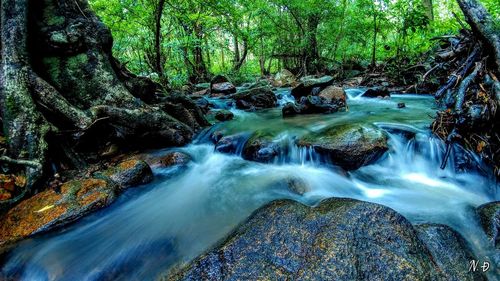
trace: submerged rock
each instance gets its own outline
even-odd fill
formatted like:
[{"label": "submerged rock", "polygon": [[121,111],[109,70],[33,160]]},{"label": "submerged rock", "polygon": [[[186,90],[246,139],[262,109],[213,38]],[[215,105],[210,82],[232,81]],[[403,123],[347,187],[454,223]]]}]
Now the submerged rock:
[{"label": "submerged rock", "polygon": [[286,181],[287,187],[292,191],[297,194],[302,195],[310,191],[312,189],[311,188],[302,178],[296,177],[290,177],[286,179]]},{"label": "submerged rock", "polygon": [[480,218],[480,222],[485,232],[490,240],[495,246],[498,249],[500,249],[500,201],[496,201],[498,202],[493,202],[482,205],[477,208],[477,212]]},{"label": "submerged rock", "polygon": [[315,133],[311,133],[300,138],[298,142],[298,146],[312,147],[318,153],[326,156],[332,163],[341,167],[347,170],[353,170],[363,166],[374,162],[388,150],[387,139],[383,131],[373,127],[368,127],[357,125],[345,125],[341,126],[336,126],[327,128],[322,131]]},{"label": "submerged rock", "polygon": [[302,106],[298,105],[297,105],[294,103],[287,103],[282,109],[282,116],[285,117],[295,116],[301,114],[302,110]]},{"label": "submerged rock", "polygon": [[166,276],[164,280],[446,280],[439,277],[440,269],[418,237],[412,225],[402,216],[391,209],[380,205],[349,199],[328,199],[313,208],[288,200],[275,201],[259,209],[217,246],[196,259],[183,268]]},{"label": "submerged rock", "polygon": [[228,121],[233,119],[234,118],[234,114],[230,111],[226,110],[220,110],[216,112],[214,117],[215,117],[216,120],[221,121]]},{"label": "submerged rock", "polygon": [[78,219],[91,212],[109,205],[115,200],[118,190],[118,186],[111,180],[95,178],[89,178],[89,179],[75,180],[64,183],[59,190],[50,189],[39,193],[28,199],[23,201],[6,213],[0,220],[0,248],[1,248],[32,235],[65,225]]},{"label": "submerged rock", "polygon": [[249,90],[238,93],[231,97],[236,101],[236,106],[238,109],[251,110],[256,110],[268,108],[272,108],[276,107],[277,103],[277,99],[273,91],[268,87],[261,87],[257,88],[253,88]]},{"label": "submerged rock", "polygon": [[434,224],[426,224],[416,226],[419,238],[427,247],[436,263],[443,272],[446,280],[454,280],[458,281],[473,280],[487,280],[479,271],[473,272],[468,272],[468,266],[471,260],[475,260],[476,259],[462,236],[454,230],[446,225]]},{"label": "submerged rock", "polygon": [[151,168],[145,161],[133,159],[122,162],[115,166],[108,169],[101,173],[105,176],[111,178],[115,182],[122,188],[149,183],[153,180],[153,174]]}]

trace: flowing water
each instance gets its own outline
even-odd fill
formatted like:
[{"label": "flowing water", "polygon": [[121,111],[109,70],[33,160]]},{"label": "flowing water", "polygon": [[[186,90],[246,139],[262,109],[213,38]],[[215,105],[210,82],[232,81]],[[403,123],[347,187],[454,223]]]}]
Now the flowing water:
[{"label": "flowing water", "polygon": [[[5,277],[13,276],[25,280],[150,280],[177,263],[194,258],[213,245],[258,208],[271,200],[289,198],[312,206],[327,197],[348,197],[382,204],[397,210],[414,223],[430,222],[447,224],[460,232],[482,259],[493,259],[491,249],[478,223],[474,208],[482,204],[500,199],[497,185],[474,155],[455,146],[445,170],[440,169],[445,147],[441,142],[431,136],[428,128],[436,111],[433,98],[428,96],[394,95],[391,100],[364,99],[362,89],[347,90],[349,97],[349,112],[326,115],[314,115],[283,119],[280,108],[261,112],[245,112],[233,109],[235,120],[222,123],[203,133],[191,145],[177,150],[190,154],[194,160],[185,168],[155,169],[156,178],[153,183],[129,190],[110,207],[93,214],[66,228],[24,241],[5,258],[2,273]],[[375,125],[387,131],[390,149],[378,163],[347,173],[321,163],[313,151],[297,148],[293,143],[295,138],[303,134],[339,124]],[[213,130],[247,134],[257,131],[266,131],[276,136],[276,141],[290,144],[288,154],[278,157],[274,163],[266,164],[245,161],[238,154],[230,155],[214,152],[214,145],[205,140]],[[309,190],[301,196],[291,191],[286,184],[289,177],[298,178],[307,184]],[[281,105],[293,99],[286,88],[277,92]],[[406,102],[406,109],[397,109],[398,102]],[[216,100],[221,107],[227,107],[226,101]],[[489,277],[496,281],[494,272]]]}]

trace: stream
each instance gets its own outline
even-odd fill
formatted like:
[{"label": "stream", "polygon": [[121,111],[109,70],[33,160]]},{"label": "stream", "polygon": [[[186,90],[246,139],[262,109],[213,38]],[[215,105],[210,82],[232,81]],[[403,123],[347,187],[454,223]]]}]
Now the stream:
[{"label": "stream", "polygon": [[[491,258],[494,249],[490,248],[473,209],[479,205],[500,199],[498,185],[475,156],[459,147],[454,147],[445,169],[440,169],[446,145],[431,135],[429,128],[436,111],[434,97],[418,95],[395,95],[389,100],[362,98],[363,89],[348,89],[348,111],[326,115],[304,115],[283,119],[280,108],[256,112],[246,112],[229,108],[235,115],[234,120],[218,124],[200,134],[189,146],[173,149],[190,154],[193,160],[186,168],[155,168],[155,180],[147,185],[127,190],[112,206],[92,214],[65,228],[23,241],[5,257],[1,273],[5,277],[15,277],[24,280],[152,280],[179,262],[189,261],[211,247],[259,207],[273,200],[288,198],[313,206],[323,199],[331,197],[347,197],[386,205],[401,213],[413,223],[442,223],[452,227],[464,236],[477,256]],[[389,138],[389,150],[378,162],[347,173],[318,161],[312,150],[296,147],[293,143],[296,137],[334,125],[342,124],[374,125],[386,131]],[[243,160],[238,153],[231,155],[216,152],[208,137],[214,130],[223,130],[229,134],[250,133],[263,130],[276,136],[276,141],[288,143],[291,148],[272,163],[264,164]],[[308,190],[302,195],[293,192],[283,183],[291,177],[299,178],[308,185]],[[293,99],[287,89],[277,89],[280,106]],[[219,107],[228,107],[223,101],[212,99]],[[406,108],[398,109],[397,103],[406,103]],[[466,166],[461,159],[467,159],[470,163]],[[491,273],[490,280],[498,280]]]}]

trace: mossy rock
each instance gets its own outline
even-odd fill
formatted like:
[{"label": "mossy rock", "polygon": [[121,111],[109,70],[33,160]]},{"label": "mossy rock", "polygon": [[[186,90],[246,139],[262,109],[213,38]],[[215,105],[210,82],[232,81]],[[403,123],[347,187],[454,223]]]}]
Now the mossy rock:
[{"label": "mossy rock", "polygon": [[319,132],[311,133],[306,135],[299,139],[297,145],[305,147],[313,147],[316,152],[326,157],[331,163],[339,166],[347,170],[353,170],[372,163],[378,159],[388,150],[387,138],[383,131],[371,126],[350,125],[337,126],[329,127]]}]

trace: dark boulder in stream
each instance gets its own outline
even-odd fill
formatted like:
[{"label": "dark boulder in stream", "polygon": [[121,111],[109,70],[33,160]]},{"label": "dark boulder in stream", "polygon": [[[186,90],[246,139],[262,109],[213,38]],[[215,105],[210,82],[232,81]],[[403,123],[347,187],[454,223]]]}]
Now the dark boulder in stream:
[{"label": "dark boulder in stream", "polygon": [[383,131],[373,127],[354,125],[337,126],[329,127],[319,132],[311,133],[302,137],[298,141],[298,145],[304,147],[312,147],[318,153],[325,156],[332,164],[337,165],[347,170],[353,170],[365,165],[372,163],[382,156],[388,149],[387,138]]},{"label": "dark boulder in stream", "polygon": [[332,113],[340,111],[347,111],[347,96],[342,87],[329,86],[324,89],[320,91],[315,95],[311,94],[306,96],[302,96],[298,101],[298,104],[292,103],[288,103],[283,107],[282,112],[283,117],[287,117],[302,114],[317,114]]},{"label": "dark boulder in stream", "polygon": [[276,107],[277,103],[277,99],[276,96],[270,87],[259,87],[255,88],[252,88],[248,90],[237,93],[231,97],[236,101],[236,106],[238,109],[249,110],[256,110]]},{"label": "dark boulder in stream", "polygon": [[384,88],[371,88],[373,89],[368,89],[362,96],[366,98],[390,98],[390,93],[388,89]]},{"label": "dark boulder in stream", "polygon": [[202,255],[183,268],[171,271],[163,280],[347,280],[449,280],[442,273],[443,271],[435,261],[409,221],[391,209],[385,206],[349,199],[334,199],[323,200],[317,207],[311,207],[289,200],[274,201],[254,212],[249,219],[238,227],[216,247]]},{"label": "dark boulder in stream", "polygon": [[319,78],[311,77],[305,77],[301,79],[301,83],[295,87],[291,90],[291,94],[296,100],[300,100],[300,98],[315,94],[314,91],[316,90],[318,94],[320,91],[333,84],[334,80],[332,76],[324,76]]},{"label": "dark boulder in stream", "polygon": [[481,224],[486,234],[490,240],[495,246],[498,249],[500,249],[500,201],[496,201],[498,202],[493,202],[482,205],[477,208],[477,212],[479,216]]},{"label": "dark boulder in stream", "polygon": [[228,121],[233,119],[234,118],[234,114],[230,111],[226,110],[220,110],[216,112],[214,118],[219,121]]}]

